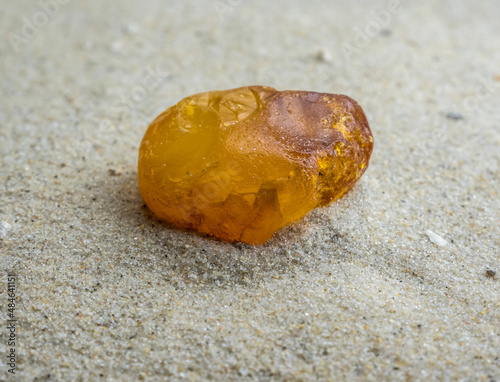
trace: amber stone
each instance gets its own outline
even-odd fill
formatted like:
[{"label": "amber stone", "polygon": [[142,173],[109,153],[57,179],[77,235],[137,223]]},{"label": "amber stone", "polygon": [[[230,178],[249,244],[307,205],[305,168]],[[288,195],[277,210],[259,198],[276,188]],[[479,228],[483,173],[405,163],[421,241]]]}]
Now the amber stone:
[{"label": "amber stone", "polygon": [[281,227],[302,217],[313,208],[326,205],[345,194],[366,170],[373,147],[373,138],[362,108],[352,99],[344,95],[299,91],[278,91],[270,87],[251,86],[223,91],[212,91],[187,97],[165,111],[154,120],[146,131],[140,147],[138,171],[140,191],[147,205],[158,218],[180,227],[191,229],[229,241],[239,241],[252,244],[264,243]]}]

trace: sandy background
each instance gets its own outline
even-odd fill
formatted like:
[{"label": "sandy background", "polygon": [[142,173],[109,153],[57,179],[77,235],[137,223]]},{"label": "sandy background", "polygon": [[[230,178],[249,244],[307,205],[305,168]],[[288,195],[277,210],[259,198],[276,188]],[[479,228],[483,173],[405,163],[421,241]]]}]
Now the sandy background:
[{"label": "sandy background", "polygon": [[[206,1],[67,1],[51,14],[34,1],[0,1],[0,243],[1,281],[0,380],[39,381],[235,380],[340,381],[500,381],[500,279],[486,275],[487,269],[500,271],[500,107],[500,4],[496,1],[403,1],[395,8],[385,1]],[[164,109],[189,94],[252,84],[349,94],[363,106],[375,136],[375,148],[369,169],[352,192],[331,206],[313,211],[299,222],[283,230],[263,247],[222,243],[158,223],[144,206],[138,190],[136,163],[139,143],[149,122]],[[16,378],[8,377],[6,361],[7,271],[17,274],[18,361]]]}]

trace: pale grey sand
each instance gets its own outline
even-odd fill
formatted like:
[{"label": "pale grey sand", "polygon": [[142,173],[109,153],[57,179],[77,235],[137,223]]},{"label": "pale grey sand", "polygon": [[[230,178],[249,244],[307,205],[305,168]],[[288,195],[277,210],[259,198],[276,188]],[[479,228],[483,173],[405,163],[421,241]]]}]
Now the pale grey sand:
[{"label": "pale grey sand", "polygon": [[[385,1],[158,1],[66,1],[58,9],[43,7],[35,1],[3,1],[0,5],[1,104],[0,109],[0,223],[1,281],[0,380],[30,381],[245,380],[308,381],[500,381],[500,287],[499,272],[500,222],[499,183],[500,171],[500,30],[498,1],[404,1],[396,7]],[[185,96],[201,91],[263,83],[281,89],[311,90],[349,94],[365,108],[376,142],[369,170],[351,193],[331,206],[313,211],[304,219],[276,234],[268,244],[259,247],[219,242],[161,224],[148,213],[138,192],[136,164],[139,143],[149,122],[164,109]],[[17,375],[9,376],[7,362],[7,272],[17,275]]]}]

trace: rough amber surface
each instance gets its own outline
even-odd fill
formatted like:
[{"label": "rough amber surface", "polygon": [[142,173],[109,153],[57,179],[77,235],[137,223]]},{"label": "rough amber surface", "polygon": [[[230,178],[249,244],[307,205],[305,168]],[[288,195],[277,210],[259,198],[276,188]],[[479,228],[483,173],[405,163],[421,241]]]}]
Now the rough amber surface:
[{"label": "rough amber surface", "polygon": [[269,87],[251,86],[224,91],[213,91],[187,97],[158,116],[147,129],[140,147],[138,172],[140,192],[149,208],[161,219],[180,227],[192,229],[229,241],[238,241],[254,244],[264,243],[281,227],[302,217],[313,208],[326,205],[346,193],[367,168],[373,145],[373,138],[366,118],[361,107],[351,98],[341,95],[301,91],[278,91]]}]

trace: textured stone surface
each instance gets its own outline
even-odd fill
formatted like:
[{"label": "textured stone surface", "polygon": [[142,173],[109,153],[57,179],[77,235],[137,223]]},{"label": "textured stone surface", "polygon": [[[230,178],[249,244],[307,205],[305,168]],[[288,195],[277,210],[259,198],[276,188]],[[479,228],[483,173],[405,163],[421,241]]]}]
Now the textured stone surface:
[{"label": "textured stone surface", "polygon": [[345,194],[366,170],[373,146],[373,138],[366,118],[360,106],[348,96],[302,91],[278,91],[270,87],[253,86],[223,91],[214,91],[190,96],[168,109],[154,120],[145,134],[140,147],[138,173],[141,193],[149,208],[160,218],[185,228],[191,228],[230,241],[240,241],[252,244],[261,244],[268,240],[277,229],[303,216],[315,207],[326,205]]}]

